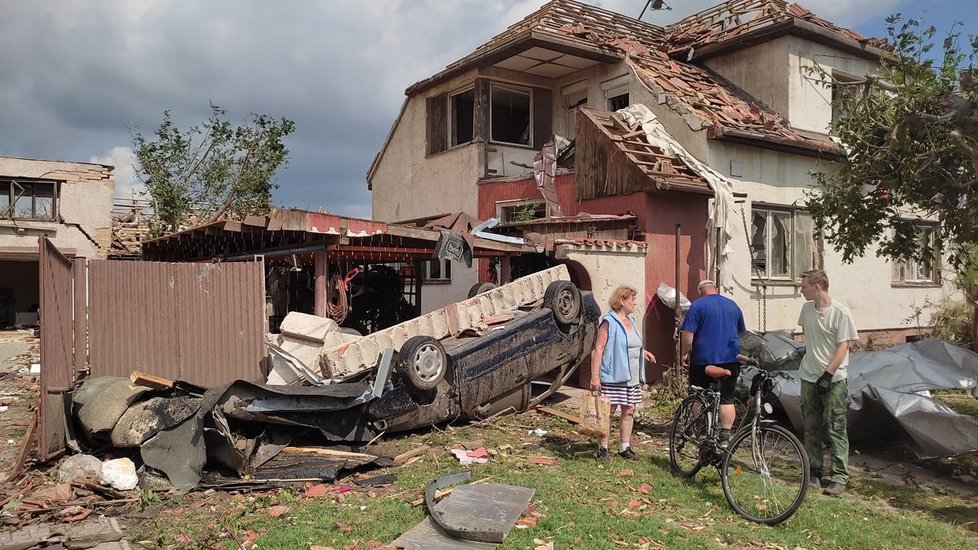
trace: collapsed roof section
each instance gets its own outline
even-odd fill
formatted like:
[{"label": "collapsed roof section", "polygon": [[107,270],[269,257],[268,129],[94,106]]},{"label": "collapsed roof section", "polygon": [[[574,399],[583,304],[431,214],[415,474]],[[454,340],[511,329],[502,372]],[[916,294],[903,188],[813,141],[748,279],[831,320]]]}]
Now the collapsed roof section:
[{"label": "collapsed roof section", "polygon": [[[272,209],[267,216],[249,216],[241,221],[218,221],[143,242],[143,258],[147,260],[166,261],[198,261],[216,259],[234,260],[259,255],[267,257],[305,254],[325,250],[331,259],[356,261],[397,262],[431,259],[442,235],[440,231],[294,209]],[[475,257],[503,256],[537,251],[534,247],[474,237],[472,251]]]},{"label": "collapsed roof section", "polygon": [[660,147],[649,142],[647,134],[641,126],[632,126],[625,122],[619,114],[582,108],[578,120],[578,132],[583,137],[576,153],[578,199],[587,199],[601,196],[623,194],[639,191],[680,191],[701,194],[713,194],[706,181],[675,156],[667,153]]},{"label": "collapsed roof section", "polygon": [[779,0],[732,0],[692,15],[666,27],[664,40],[671,55],[681,56],[690,61],[700,60],[733,48],[740,48],[790,33],[801,34],[818,42],[830,42],[835,46],[868,58],[877,58],[890,47],[884,39],[864,37],[854,30],[838,26],[815,15],[800,5]]},{"label": "collapsed roof section", "polygon": [[495,66],[550,78],[560,78],[599,63],[627,61],[643,84],[682,115],[693,130],[707,129],[709,138],[745,142],[761,142],[805,154],[818,155],[835,151],[836,147],[826,136],[795,130],[784,118],[715,73],[692,62],[735,49],[739,49],[787,34],[795,34],[873,59],[883,55],[887,47],[885,41],[864,38],[855,31],[837,26],[816,16],[801,6],[778,0],[733,0],[686,18],[665,28],[572,0],[553,0],[442,71],[409,87],[405,93],[411,97],[466,70]]}]

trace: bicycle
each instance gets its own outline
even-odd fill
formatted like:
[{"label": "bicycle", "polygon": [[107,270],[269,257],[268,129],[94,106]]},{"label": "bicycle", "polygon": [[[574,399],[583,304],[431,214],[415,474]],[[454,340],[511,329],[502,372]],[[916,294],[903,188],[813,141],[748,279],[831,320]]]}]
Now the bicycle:
[{"label": "bicycle", "polygon": [[[720,446],[719,412],[720,408],[719,379],[731,375],[729,370],[709,364],[706,368],[706,374],[715,380],[709,389],[690,385],[688,396],[680,403],[676,411],[669,441],[669,455],[672,469],[683,478],[690,479],[705,466],[712,465],[718,469],[725,498],[733,509],[747,520],[770,525],[781,523],[793,515],[804,500],[809,487],[809,460],[802,444],[794,434],[765,417],[773,412],[771,405],[764,400],[775,387],[775,375],[760,368],[751,385],[750,394],[753,415],[750,421],[733,434],[726,449]],[[745,363],[756,367],[756,363],[747,358]]]}]

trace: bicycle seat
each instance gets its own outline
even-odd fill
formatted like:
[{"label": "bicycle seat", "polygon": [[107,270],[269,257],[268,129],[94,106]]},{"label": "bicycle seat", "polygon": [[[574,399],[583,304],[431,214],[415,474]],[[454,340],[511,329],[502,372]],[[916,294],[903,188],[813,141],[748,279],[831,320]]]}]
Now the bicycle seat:
[{"label": "bicycle seat", "polygon": [[710,377],[714,379],[718,379],[727,377],[732,375],[732,372],[730,370],[714,365],[707,365],[705,368],[705,374]]}]

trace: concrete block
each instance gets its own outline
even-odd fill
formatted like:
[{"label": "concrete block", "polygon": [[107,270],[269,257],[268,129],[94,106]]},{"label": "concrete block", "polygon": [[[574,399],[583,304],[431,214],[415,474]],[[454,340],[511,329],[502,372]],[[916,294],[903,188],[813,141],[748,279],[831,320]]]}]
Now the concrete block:
[{"label": "concrete block", "polygon": [[317,341],[321,345],[325,341],[327,334],[337,328],[337,323],[331,319],[297,312],[289,312],[282,322],[280,327],[280,331],[283,335]]}]

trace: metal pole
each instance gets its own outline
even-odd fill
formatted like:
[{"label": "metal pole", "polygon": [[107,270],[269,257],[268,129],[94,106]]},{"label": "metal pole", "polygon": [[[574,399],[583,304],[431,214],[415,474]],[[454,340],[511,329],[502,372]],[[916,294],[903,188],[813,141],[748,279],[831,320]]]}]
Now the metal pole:
[{"label": "metal pole", "polygon": [[721,228],[717,227],[716,230],[714,252],[714,261],[715,273],[714,282],[716,283],[718,291],[722,293],[722,288],[720,282],[720,274],[721,268],[720,261],[721,245],[720,247]]},{"label": "metal pole", "polygon": [[675,372],[679,373],[682,365],[680,337],[679,331],[681,315],[680,297],[681,257],[681,224],[676,224],[675,245],[675,295],[674,304],[675,338]]}]

